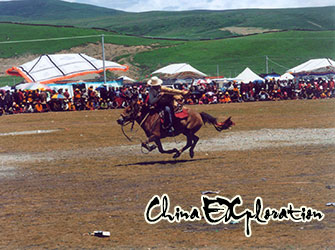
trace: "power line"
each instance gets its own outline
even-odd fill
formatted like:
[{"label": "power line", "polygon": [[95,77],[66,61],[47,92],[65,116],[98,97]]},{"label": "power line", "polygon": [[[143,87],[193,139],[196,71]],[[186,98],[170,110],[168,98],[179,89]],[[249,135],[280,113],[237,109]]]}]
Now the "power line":
[{"label": "power line", "polygon": [[0,42],[0,44],[4,44],[19,43],[37,42],[50,41],[62,40],[77,39],[88,38],[97,37],[101,37],[101,35],[90,35],[86,36],[79,36],[67,37],[53,38],[39,39],[27,40],[9,41],[4,41]]},{"label": "power line", "polygon": [[289,70],[289,68],[280,64],[275,62],[268,57],[267,58],[267,59],[278,66],[279,66],[287,70],[288,68]]}]

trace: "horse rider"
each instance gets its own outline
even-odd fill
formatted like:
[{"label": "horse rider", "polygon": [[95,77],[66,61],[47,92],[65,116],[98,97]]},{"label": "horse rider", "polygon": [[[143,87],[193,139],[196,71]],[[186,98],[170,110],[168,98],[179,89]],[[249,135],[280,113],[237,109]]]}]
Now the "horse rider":
[{"label": "horse rider", "polygon": [[[164,123],[163,129],[166,129],[170,134],[174,132],[171,105],[175,111],[178,107],[178,105],[183,99],[183,97],[189,93],[189,91],[181,90],[174,89],[162,86],[163,81],[156,76],[153,76],[147,83],[150,87],[148,98],[148,104],[152,107],[156,107],[160,110],[164,110]],[[171,101],[171,96],[173,96],[171,104]]]}]

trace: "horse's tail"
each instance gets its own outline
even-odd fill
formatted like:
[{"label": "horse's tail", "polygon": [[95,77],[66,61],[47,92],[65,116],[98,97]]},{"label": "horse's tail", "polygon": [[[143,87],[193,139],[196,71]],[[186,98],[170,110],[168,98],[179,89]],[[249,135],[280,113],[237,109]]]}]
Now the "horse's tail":
[{"label": "horse's tail", "polygon": [[230,117],[223,122],[217,122],[217,118],[214,117],[204,112],[201,112],[200,114],[204,123],[209,123],[213,125],[217,131],[221,132],[223,130],[228,129],[235,124],[232,120],[231,122],[231,117]]}]

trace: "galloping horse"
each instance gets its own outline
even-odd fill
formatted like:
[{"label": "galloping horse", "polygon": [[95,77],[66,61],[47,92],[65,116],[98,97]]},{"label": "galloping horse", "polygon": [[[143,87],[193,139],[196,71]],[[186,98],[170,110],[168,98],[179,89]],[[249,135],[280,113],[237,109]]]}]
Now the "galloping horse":
[{"label": "galloping horse", "polygon": [[[153,142],[156,144],[160,153],[174,154],[173,158],[176,158],[180,156],[182,152],[189,148],[190,157],[193,158],[194,154],[194,149],[199,139],[195,134],[202,126],[205,122],[212,124],[216,130],[220,132],[231,127],[234,123],[232,122],[230,117],[223,122],[219,123],[216,118],[204,112],[199,113],[187,108],[188,115],[184,119],[174,118],[173,125],[175,129],[173,134],[169,134],[166,130],[162,129],[161,117],[158,111],[149,107],[144,104],[139,104],[137,100],[133,100],[128,107],[125,108],[117,122],[122,126],[129,122],[137,122],[145,132],[148,138],[146,142],[142,143],[142,147],[146,148],[149,152],[156,148],[156,145],[148,146],[148,143]],[[186,145],[180,150],[175,148],[170,150],[164,150],[160,139],[167,137],[172,137],[177,136],[180,134],[184,134],[187,139]]]}]

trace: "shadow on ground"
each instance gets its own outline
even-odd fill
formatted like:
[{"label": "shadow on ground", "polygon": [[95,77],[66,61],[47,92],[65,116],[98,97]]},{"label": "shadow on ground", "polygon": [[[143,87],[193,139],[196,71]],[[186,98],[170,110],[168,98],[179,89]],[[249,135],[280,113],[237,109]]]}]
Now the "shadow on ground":
[{"label": "shadow on ground", "polygon": [[174,164],[184,163],[197,162],[209,160],[217,159],[219,158],[201,158],[203,159],[199,159],[181,160],[169,160],[151,161],[144,161],[132,163],[122,164],[115,165],[116,167],[127,166],[133,166],[140,165],[144,166],[149,165],[159,164],[163,165]]}]

